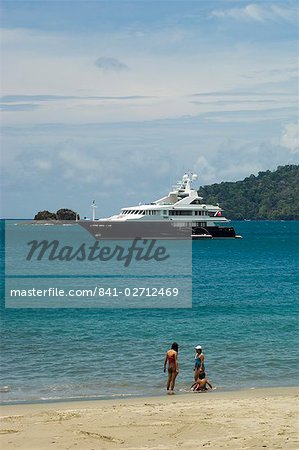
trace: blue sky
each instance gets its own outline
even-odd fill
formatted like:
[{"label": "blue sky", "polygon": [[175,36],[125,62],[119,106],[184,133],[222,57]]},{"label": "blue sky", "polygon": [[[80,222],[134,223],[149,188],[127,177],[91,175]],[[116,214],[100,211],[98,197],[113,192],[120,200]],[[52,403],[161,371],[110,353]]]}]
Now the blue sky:
[{"label": "blue sky", "polygon": [[62,207],[76,208],[82,216],[90,214],[90,202],[95,199],[98,205],[98,215],[102,217],[117,211],[120,207],[160,198],[186,169],[198,172],[199,184],[241,179],[251,173],[299,162],[298,133],[298,16],[296,1],[145,1],[132,2],[122,1],[33,1],[12,1],[1,3],[1,108],[2,217],[32,217],[36,211],[43,209],[56,210]]}]

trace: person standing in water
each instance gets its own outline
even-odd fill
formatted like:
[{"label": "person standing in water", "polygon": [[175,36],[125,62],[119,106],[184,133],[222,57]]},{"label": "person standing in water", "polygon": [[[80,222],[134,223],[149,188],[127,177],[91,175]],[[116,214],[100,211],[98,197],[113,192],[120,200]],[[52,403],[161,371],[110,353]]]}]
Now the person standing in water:
[{"label": "person standing in water", "polygon": [[166,372],[167,362],[168,364],[168,373],[167,390],[169,394],[174,394],[175,381],[177,376],[179,372],[178,363],[178,345],[175,341],[169,350],[167,351],[164,363],[164,372]]},{"label": "person standing in water", "polygon": [[202,347],[199,345],[198,344],[195,348],[196,353],[194,359],[195,366],[194,367],[194,380],[196,383],[198,379],[200,380],[205,378],[205,372],[204,359],[204,355],[202,351]]}]

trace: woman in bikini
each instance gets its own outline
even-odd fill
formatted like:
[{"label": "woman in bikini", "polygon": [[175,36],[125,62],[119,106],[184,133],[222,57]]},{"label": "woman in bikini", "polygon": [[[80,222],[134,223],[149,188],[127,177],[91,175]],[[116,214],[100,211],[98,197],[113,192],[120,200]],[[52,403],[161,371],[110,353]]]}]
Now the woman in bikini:
[{"label": "woman in bikini", "polygon": [[198,344],[195,348],[196,353],[194,359],[194,365],[195,363],[194,370],[194,380],[196,383],[198,379],[204,379],[205,377],[204,357],[203,353],[202,352],[202,347],[199,345]]},{"label": "woman in bikini", "polygon": [[195,383],[191,386],[191,390],[194,391],[204,391],[210,389],[208,388],[213,389],[212,385],[206,377],[205,371],[204,360],[204,356],[202,352],[202,348],[199,344],[195,347],[196,355],[195,353],[194,364],[195,364],[194,369],[194,379]]},{"label": "woman in bikini", "polygon": [[167,351],[164,363],[164,372],[166,372],[166,367],[168,362],[168,373],[167,390],[169,394],[174,394],[175,381],[177,376],[179,372],[178,365],[178,345],[175,341],[171,347],[171,349]]}]

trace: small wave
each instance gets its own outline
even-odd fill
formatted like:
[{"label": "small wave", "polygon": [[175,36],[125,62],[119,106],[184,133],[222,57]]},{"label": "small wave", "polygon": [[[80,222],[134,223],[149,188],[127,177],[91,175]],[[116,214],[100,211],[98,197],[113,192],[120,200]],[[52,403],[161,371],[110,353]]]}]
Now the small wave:
[{"label": "small wave", "polygon": [[11,387],[7,385],[8,386],[0,386],[0,393],[7,393],[11,391]]}]

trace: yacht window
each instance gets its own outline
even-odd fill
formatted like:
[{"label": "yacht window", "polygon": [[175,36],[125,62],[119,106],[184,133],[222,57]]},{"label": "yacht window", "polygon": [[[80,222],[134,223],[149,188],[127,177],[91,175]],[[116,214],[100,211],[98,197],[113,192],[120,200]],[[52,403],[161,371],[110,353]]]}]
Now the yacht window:
[{"label": "yacht window", "polygon": [[192,215],[192,210],[173,210],[168,212],[170,213],[168,214],[173,215]]},{"label": "yacht window", "polygon": [[168,211],[167,210],[163,210],[163,215],[167,215],[168,213]]}]

